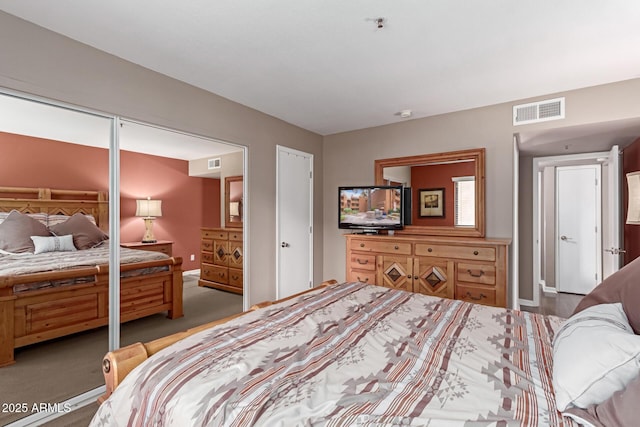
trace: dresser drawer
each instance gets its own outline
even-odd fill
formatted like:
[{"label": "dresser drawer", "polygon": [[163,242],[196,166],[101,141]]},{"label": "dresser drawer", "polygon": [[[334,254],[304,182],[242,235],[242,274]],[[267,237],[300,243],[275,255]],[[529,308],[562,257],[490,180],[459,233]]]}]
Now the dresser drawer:
[{"label": "dresser drawer", "polygon": [[243,239],[243,233],[239,231],[230,231],[228,234],[228,239],[231,241],[242,241]]},{"label": "dresser drawer", "polygon": [[494,247],[475,247],[472,245],[466,246],[462,246],[431,244],[417,243],[415,246],[415,251],[416,255],[448,258],[459,258],[471,260],[491,261],[495,261],[496,257],[496,252]]},{"label": "dresser drawer", "polygon": [[214,260],[214,258],[213,253],[209,252],[201,252],[201,262],[213,264]]},{"label": "dresser drawer", "polygon": [[204,238],[201,242],[201,251],[213,252],[213,240],[205,239]]},{"label": "dresser drawer", "polygon": [[230,268],[229,271],[229,279],[228,284],[237,287],[241,289],[243,288],[243,271],[239,269],[234,269]]},{"label": "dresser drawer", "polygon": [[487,305],[496,306],[496,293],[495,288],[478,286],[469,286],[460,284],[456,284],[455,295],[456,299],[475,303],[479,303]]},{"label": "dresser drawer", "polygon": [[228,240],[229,233],[228,231],[216,230],[201,230],[201,235],[202,239],[215,239]]},{"label": "dresser drawer", "polygon": [[412,244],[406,242],[376,241],[362,240],[354,239],[352,243],[352,250],[358,251],[375,252],[380,252],[392,254],[397,254],[410,255],[412,250]]},{"label": "dresser drawer", "polygon": [[354,282],[361,282],[369,284],[376,284],[376,274],[374,270],[368,271],[370,270],[365,270],[349,269],[347,281]]},{"label": "dresser drawer", "polygon": [[495,285],[496,281],[496,270],[494,265],[465,263],[457,263],[457,280],[461,282],[478,283],[488,285]]},{"label": "dresser drawer", "polygon": [[228,268],[207,264],[202,264],[201,275],[201,279],[225,284],[229,284]]},{"label": "dresser drawer", "polygon": [[350,257],[350,268],[355,269],[365,270],[369,270],[374,271],[376,267],[376,255],[370,254],[352,253]]}]

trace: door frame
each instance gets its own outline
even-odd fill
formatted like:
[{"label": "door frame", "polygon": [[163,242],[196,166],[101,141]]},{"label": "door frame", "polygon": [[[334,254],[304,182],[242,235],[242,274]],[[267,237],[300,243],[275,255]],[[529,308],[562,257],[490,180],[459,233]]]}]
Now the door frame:
[{"label": "door frame", "polygon": [[543,230],[540,215],[540,199],[541,195],[540,182],[540,178],[541,172],[544,167],[584,163],[601,163],[607,160],[610,152],[597,152],[577,154],[540,157],[533,158],[532,179],[533,188],[532,195],[533,206],[532,211],[533,224],[532,231],[533,252],[532,269],[533,280],[532,281],[532,293],[533,297],[531,300],[521,299],[519,301],[521,306],[540,306],[539,288],[548,292],[554,292],[554,289],[546,286],[541,280],[540,269],[541,262],[540,257],[540,237]]},{"label": "door frame", "polygon": [[280,182],[281,176],[280,153],[288,153],[298,155],[309,159],[310,163],[309,198],[309,216],[308,223],[310,228],[309,241],[309,287],[313,287],[314,267],[314,230],[313,226],[314,216],[314,195],[313,191],[314,183],[314,155],[310,153],[291,148],[278,144],[276,147],[276,237],[275,241],[276,265],[276,300],[281,298],[280,282],[281,276],[280,267],[281,249],[280,244],[281,240],[280,207]]},{"label": "door frame", "polygon": [[555,293],[560,292],[560,272],[558,267],[561,261],[560,256],[559,226],[560,220],[559,203],[558,178],[559,168],[566,168],[595,169],[596,173],[595,194],[596,198],[595,203],[596,238],[595,242],[596,264],[595,268],[596,272],[596,284],[601,281],[603,276],[602,269],[603,258],[602,243],[603,228],[602,219],[602,211],[604,207],[602,201],[602,168],[600,163],[592,163],[582,165],[562,166],[558,165],[555,169],[555,180],[554,184],[555,190],[555,204],[554,208],[555,214],[555,228],[554,232],[555,242],[555,252],[554,256],[555,262],[555,282],[553,290],[547,290]]}]

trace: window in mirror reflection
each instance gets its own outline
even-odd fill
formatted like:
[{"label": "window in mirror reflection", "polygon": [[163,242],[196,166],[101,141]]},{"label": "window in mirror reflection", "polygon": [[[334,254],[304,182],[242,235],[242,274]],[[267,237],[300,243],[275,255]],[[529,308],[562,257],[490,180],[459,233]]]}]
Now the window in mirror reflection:
[{"label": "window in mirror reflection", "polygon": [[475,227],[475,176],[463,176],[461,177],[453,177],[452,180],[454,183],[454,203],[455,217],[454,219],[456,227]]}]

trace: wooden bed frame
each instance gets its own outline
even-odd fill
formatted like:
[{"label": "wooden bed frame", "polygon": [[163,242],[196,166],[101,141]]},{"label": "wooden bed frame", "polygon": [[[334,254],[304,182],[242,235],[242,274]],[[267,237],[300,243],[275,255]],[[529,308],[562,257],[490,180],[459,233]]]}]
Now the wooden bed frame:
[{"label": "wooden bed frame", "polygon": [[[109,292],[109,265],[105,265],[13,276],[0,276],[0,367],[15,363],[13,349],[109,324],[108,296]],[[177,257],[161,260],[120,265],[121,272],[143,268],[167,266],[169,270],[121,279],[121,322],[127,321],[166,311],[170,320],[183,316],[182,295],[182,258]],[[108,232],[108,194],[103,191],[56,190],[47,188],[0,187],[0,212],[8,212],[14,209],[24,213],[46,213],[52,215],[71,215],[78,213],[93,215],[99,228]],[[14,285],[78,277],[93,277],[88,283],[14,293]]]},{"label": "wooden bed frame", "polygon": [[105,401],[113,392],[126,376],[137,366],[156,353],[180,340],[217,325],[223,324],[229,321],[252,311],[278,303],[292,299],[316,289],[338,283],[336,280],[328,280],[310,289],[276,301],[267,301],[251,306],[248,311],[229,316],[209,323],[164,337],[145,343],[135,343],[107,353],[103,359],[102,366],[103,372],[105,379],[106,393],[97,400],[101,403]]}]

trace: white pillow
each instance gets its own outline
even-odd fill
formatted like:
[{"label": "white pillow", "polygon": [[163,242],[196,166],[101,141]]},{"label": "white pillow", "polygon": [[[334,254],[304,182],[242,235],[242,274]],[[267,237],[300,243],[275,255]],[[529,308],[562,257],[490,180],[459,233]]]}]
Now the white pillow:
[{"label": "white pillow", "polygon": [[620,303],[595,305],[586,309],[567,319],[555,336],[553,348],[553,382],[558,410],[563,411],[573,406],[582,408],[603,402],[612,396],[614,392],[625,388],[627,384],[637,376],[640,368],[640,337],[634,334]]},{"label": "white pillow", "polygon": [[65,235],[63,236],[50,236],[46,237],[40,236],[30,236],[34,244],[35,249],[33,254],[37,254],[46,252],[69,251],[75,251],[77,250],[73,243],[73,235]]}]

